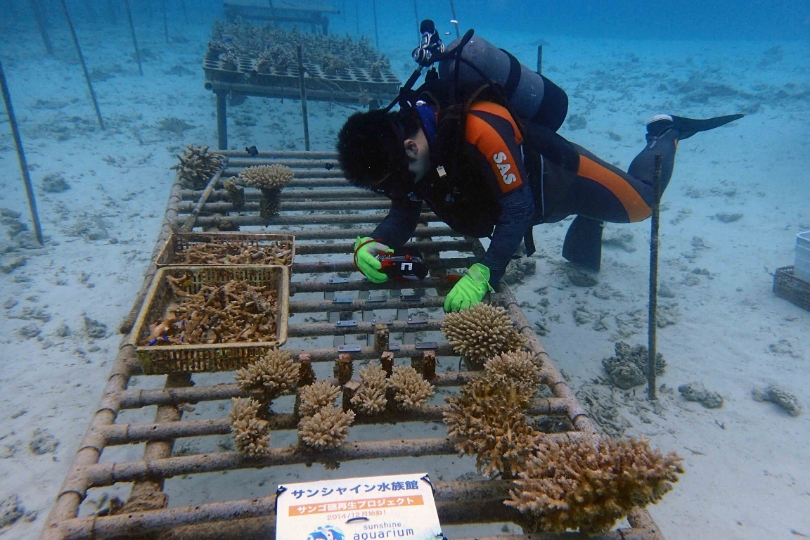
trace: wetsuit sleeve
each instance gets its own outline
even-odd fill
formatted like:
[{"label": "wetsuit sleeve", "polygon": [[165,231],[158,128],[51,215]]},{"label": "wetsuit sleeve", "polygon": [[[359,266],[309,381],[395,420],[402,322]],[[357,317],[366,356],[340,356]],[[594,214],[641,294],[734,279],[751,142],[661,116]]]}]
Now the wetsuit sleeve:
[{"label": "wetsuit sleeve", "polygon": [[399,247],[405,244],[412,235],[417,225],[421,212],[422,202],[415,202],[408,199],[393,199],[391,208],[387,216],[376,228],[372,234],[372,238],[379,239],[386,245],[393,248]]},{"label": "wetsuit sleeve", "polygon": [[472,105],[467,119],[466,140],[494,197],[498,202],[500,211],[488,250],[481,262],[490,269],[490,283],[495,284],[501,279],[510,260],[517,250],[530,224],[535,210],[534,199],[526,172],[520,147],[522,140],[520,132],[514,120],[505,108],[492,102],[479,102]]}]

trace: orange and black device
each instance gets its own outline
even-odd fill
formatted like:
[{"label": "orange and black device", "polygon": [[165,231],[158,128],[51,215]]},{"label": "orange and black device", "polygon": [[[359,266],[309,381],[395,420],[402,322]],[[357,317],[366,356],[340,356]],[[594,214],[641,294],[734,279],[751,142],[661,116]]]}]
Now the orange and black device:
[{"label": "orange and black device", "polygon": [[382,266],[381,271],[387,275],[390,279],[401,281],[412,281],[425,279],[429,271],[427,265],[418,250],[413,248],[401,247],[396,249],[393,253],[385,254],[378,257]]}]

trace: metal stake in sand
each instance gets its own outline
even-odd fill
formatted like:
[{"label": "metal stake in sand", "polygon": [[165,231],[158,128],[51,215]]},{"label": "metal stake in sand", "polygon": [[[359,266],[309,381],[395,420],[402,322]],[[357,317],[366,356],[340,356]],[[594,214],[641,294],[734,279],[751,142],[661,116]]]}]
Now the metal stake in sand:
[{"label": "metal stake in sand", "polygon": [[376,0],[372,0],[373,2],[373,13],[374,19],[375,35],[375,39],[376,47],[379,51],[379,39],[378,30],[377,15],[377,11]]},{"label": "metal stake in sand", "polygon": [[124,0],[128,21],[131,32],[134,47],[135,51],[135,54],[139,69],[139,73],[142,77],[143,75],[141,58],[140,54],[134,27],[131,9],[130,7],[129,0]]},{"label": "metal stake in sand", "polygon": [[65,0],[60,0],[61,5],[72,36],[83,71],[97,117],[98,122],[101,129],[104,130],[105,128],[98,104],[95,92],[93,88],[87,68],[78,40]]},{"label": "metal stake in sand", "polygon": [[415,21],[417,29],[417,34],[421,36],[420,27],[420,22],[418,14],[417,4],[417,0],[414,0],[413,4],[414,4]]},{"label": "metal stake in sand", "polygon": [[299,77],[299,86],[301,102],[303,124],[304,130],[305,148],[306,152],[310,150],[310,145],[308,125],[307,103],[306,96],[306,92],[304,80],[304,68],[302,56],[302,48],[300,44],[297,47],[297,57]]},{"label": "metal stake in sand", "polygon": [[359,1],[355,0],[355,9],[356,27],[356,31],[358,38],[360,35],[359,14]]},{"label": "metal stake in sand", "polygon": [[21,171],[24,181],[31,214],[36,236],[40,245],[44,245],[43,237],[37,211],[34,193],[18,127],[12,106],[11,99],[1,61],[0,63],[0,86],[2,89],[3,97],[17,152]]},{"label": "metal stake in sand", "polygon": [[30,4],[45,47],[46,51],[49,56],[53,56],[53,47],[50,39],[42,10],[38,0],[30,0]]},{"label": "metal stake in sand", "polygon": [[452,15],[452,22],[454,25],[457,38],[461,37],[460,36],[457,19],[456,13],[454,5],[454,0],[450,0],[451,11]]},{"label": "metal stake in sand", "polygon": [[167,18],[167,12],[165,0],[161,0],[161,3],[163,19],[164,31],[166,43],[169,43],[168,27]]},{"label": "metal stake in sand", "polygon": [[653,194],[651,225],[649,296],[648,333],[648,359],[647,368],[648,390],[648,397],[651,401],[656,399],[656,340],[657,306],[658,255],[659,239],[661,181],[663,156],[656,153],[654,161]]},{"label": "metal stake in sand", "polygon": [[538,45],[537,52],[537,73],[540,74],[542,73],[542,63],[543,47],[542,45]]}]

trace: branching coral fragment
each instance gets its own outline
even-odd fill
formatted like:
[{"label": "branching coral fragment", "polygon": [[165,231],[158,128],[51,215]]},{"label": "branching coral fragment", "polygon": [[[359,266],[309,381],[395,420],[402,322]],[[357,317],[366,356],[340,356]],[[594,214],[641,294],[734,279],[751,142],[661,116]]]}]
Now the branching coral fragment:
[{"label": "branching coral fragment", "polygon": [[492,375],[499,375],[510,379],[525,389],[524,393],[531,398],[535,395],[541,383],[541,379],[539,368],[542,364],[533,354],[523,351],[505,352],[487,361],[484,366],[486,372]]},{"label": "branching coral fragment", "polygon": [[444,335],[453,347],[455,351],[474,363],[481,364],[492,357],[505,352],[518,350],[525,346],[525,340],[514,327],[506,311],[502,308],[480,303],[469,309],[454,313],[448,313],[442,323],[442,330]]},{"label": "branching coral fragment", "polygon": [[386,377],[386,372],[377,364],[372,363],[363,368],[359,372],[361,383],[351,402],[359,411],[365,414],[372,415],[380,413],[384,411],[387,404],[386,393],[389,383]]},{"label": "branching coral fragment", "polygon": [[625,516],[629,510],[659,501],[683,471],[680,464],[682,459],[673,452],[665,456],[660,452],[651,448],[648,441],[643,439],[622,440],[617,443],[604,437],[597,445],[585,440],[565,443],[550,442],[541,445],[516,482],[517,488],[510,492],[511,498],[504,503],[516,508],[526,516],[525,531],[563,532],[570,529],[577,529],[587,533],[607,530],[619,519]]},{"label": "branching coral fragment", "polygon": [[460,390],[459,394],[446,397],[451,410],[443,415],[450,436],[456,443],[456,448],[463,454],[475,454],[477,467],[487,477],[501,471],[506,477],[514,477],[530,457],[540,433],[527,424],[524,410],[533,393],[529,394],[525,385],[506,377],[492,373],[474,379]]},{"label": "branching coral fragment", "polygon": [[329,449],[338,447],[348,435],[350,427],[355,417],[355,413],[351,411],[344,412],[340,407],[323,407],[311,416],[305,416],[299,423],[299,434],[301,439],[306,445],[319,450]]},{"label": "branching coral fragment", "polygon": [[192,144],[184,149],[183,155],[176,156],[180,162],[170,168],[178,170],[180,182],[183,187],[194,189],[201,189],[205,188],[212,177],[222,166],[224,158],[222,155],[215,152],[209,152],[209,146],[199,147]]},{"label": "branching coral fragment", "polygon": [[302,416],[312,416],[322,408],[333,406],[337,398],[340,394],[340,388],[324,380],[318,380],[312,384],[301,389],[300,392],[300,404],[299,411]]},{"label": "branching coral fragment", "polygon": [[299,369],[299,364],[294,362],[289,352],[273,349],[251,365],[237,371],[235,378],[241,389],[249,391],[254,390],[261,390],[263,394],[263,402],[269,405],[272,400],[282,395],[292,392],[297,388]]},{"label": "branching coral fragment", "polygon": [[251,458],[262,457],[269,454],[271,433],[269,422],[261,418],[261,403],[254,399],[243,399],[233,398],[230,415],[231,431],[235,447],[239,453]]},{"label": "branching coral fragment", "polygon": [[433,394],[433,387],[430,383],[423,379],[419,373],[413,368],[409,366],[405,367],[399,366],[393,368],[393,373],[389,380],[390,387],[394,390],[394,398],[398,408],[405,410],[410,410],[420,408]]},{"label": "branching coral fragment", "polygon": [[286,186],[293,177],[293,173],[292,169],[286,166],[278,164],[264,166],[257,166],[247,167],[240,172],[238,176],[239,183],[249,186],[261,189],[280,189]]}]

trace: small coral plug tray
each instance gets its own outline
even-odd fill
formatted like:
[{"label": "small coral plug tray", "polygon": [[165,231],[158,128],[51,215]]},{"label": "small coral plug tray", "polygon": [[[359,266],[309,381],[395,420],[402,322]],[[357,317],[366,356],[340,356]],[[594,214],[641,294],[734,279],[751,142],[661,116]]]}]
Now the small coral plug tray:
[{"label": "small coral plug tray", "polygon": [[804,309],[810,312],[810,283],[799,278],[794,275],[794,266],[777,268],[774,277],[773,292],[778,296],[789,301],[795,305]]},{"label": "small coral plug tray", "polygon": [[[225,66],[219,56],[219,52],[209,49],[204,56],[203,65],[207,89],[213,89],[214,83],[227,84],[234,84],[245,87],[287,88],[296,96],[299,91],[299,78],[298,67],[294,65],[280,69],[273,66],[260,70],[257,58],[244,54],[237,54],[238,66]],[[314,91],[325,91],[333,96],[335,100],[342,101],[345,93],[357,94],[359,92],[389,96],[396,96],[402,83],[390,69],[382,68],[376,73],[369,68],[356,66],[338,69],[333,73],[327,73],[319,64],[304,62],[306,75],[304,79],[307,90]],[[316,100],[318,96],[308,96]]]},{"label": "small coral plug tray", "polygon": [[[259,233],[185,233],[175,232],[170,235],[157,257],[156,263],[159,268],[168,266],[187,265],[250,265],[263,264],[291,266],[295,255],[294,235]],[[212,255],[207,262],[188,261],[186,257],[191,251],[195,251],[197,260],[206,253],[208,245],[212,252],[227,252],[227,260]],[[240,262],[251,254],[255,257],[251,262]]]},{"label": "small coral plug tray", "polygon": [[[285,266],[177,266],[160,268],[154,277],[134,325],[130,340],[135,347],[138,359],[145,374],[154,374],[229,371],[239,369],[253,362],[273,347],[278,347],[286,342],[289,313],[289,268]],[[170,308],[179,304],[169,281],[169,277],[183,279],[183,291],[196,295],[205,285],[218,287],[229,282],[246,281],[254,287],[272,286],[276,293],[277,302],[275,323],[276,331],[274,335],[262,336],[267,341],[177,345],[156,345],[150,337],[153,332],[150,327],[165,319]]]}]

